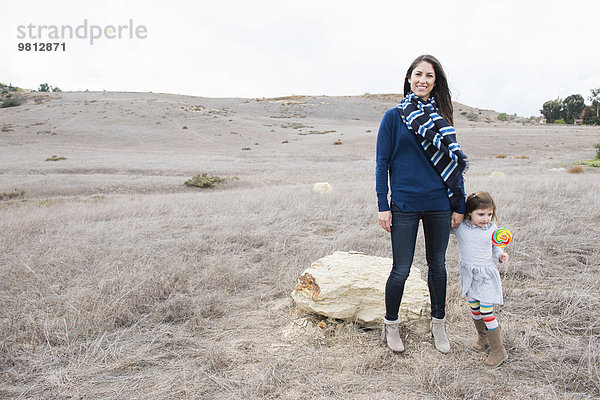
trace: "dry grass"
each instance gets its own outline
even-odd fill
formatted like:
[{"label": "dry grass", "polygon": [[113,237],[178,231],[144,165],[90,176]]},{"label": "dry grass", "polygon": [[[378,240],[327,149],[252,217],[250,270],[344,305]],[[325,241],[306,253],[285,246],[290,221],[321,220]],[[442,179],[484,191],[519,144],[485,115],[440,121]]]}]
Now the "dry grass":
[{"label": "dry grass", "polygon": [[583,166],[579,165],[574,165],[576,166],[572,166],[566,170],[570,174],[581,174],[585,172],[585,170]]},{"label": "dry grass", "polygon": [[[481,372],[483,354],[468,350],[472,329],[463,299],[459,299],[455,245],[449,250],[449,333],[454,349],[447,357],[435,352],[429,339],[406,327],[408,352],[402,356],[392,355],[378,342],[378,332],[330,321],[327,337],[284,338],[280,332],[294,316],[289,294],[298,275],[315,259],[336,250],[357,250],[376,255],[389,256],[388,241],[373,222],[372,193],[367,183],[343,186],[331,196],[312,196],[309,186],[292,186],[269,192],[256,189],[238,190],[234,206],[221,207],[233,193],[214,192],[203,195],[137,195],[127,199],[63,200],[45,206],[33,201],[13,204],[1,220],[3,259],[1,294],[4,311],[2,325],[2,397],[40,397],[133,398],[384,398],[419,394],[424,398],[481,398],[596,397],[599,393],[598,341],[600,330],[595,317],[600,289],[597,278],[599,269],[598,230],[592,222],[600,217],[600,201],[584,189],[589,182],[547,176],[532,184],[526,177],[509,180],[504,191],[495,193],[503,226],[511,227],[515,239],[508,250],[513,255],[510,263],[501,267],[507,302],[497,313],[505,332],[510,360],[498,370],[486,372],[489,378],[484,388],[469,378]],[[493,190],[494,186],[483,177],[471,178],[479,190]],[[422,265],[422,253],[415,259]]]},{"label": "dry grass", "polygon": [[[584,176],[546,172],[542,162],[549,153],[530,158],[531,163],[495,160],[480,131],[464,135],[461,143],[472,159],[466,191],[488,190],[496,200],[501,225],[512,230],[511,262],[500,266],[506,303],[497,309],[510,358],[500,369],[488,370],[481,365],[485,355],[469,349],[474,332],[465,300],[460,299],[456,243],[451,242],[448,252],[448,331],[453,350],[443,356],[416,326],[403,325],[407,353],[395,356],[379,340],[379,332],[343,322],[324,320],[324,336],[285,337],[282,332],[297,316],[290,295],[297,278],[311,262],[336,250],[355,250],[378,256],[391,256],[389,238],[377,224],[373,176],[373,143],[361,142],[366,124],[357,128],[355,137],[341,121],[339,131],[344,131],[344,146],[331,146],[327,135],[304,136],[312,142],[304,148],[293,141],[281,147],[281,136],[261,137],[261,145],[251,152],[238,151],[248,138],[233,134],[224,156],[223,175],[241,175],[240,182],[207,191],[188,191],[180,183],[205,159],[191,158],[189,170],[172,163],[188,156],[183,146],[174,150],[181,158],[148,151],[125,156],[137,179],[124,180],[125,169],[90,166],[88,170],[55,170],[55,163],[29,164],[26,173],[44,173],[44,180],[25,181],[26,198],[0,203],[0,303],[0,398],[115,399],[414,399],[590,399],[600,397],[600,328],[596,314],[600,304],[600,198],[600,175],[591,170]],[[313,182],[329,180],[336,189],[326,197],[311,193]],[[516,154],[524,153],[532,131],[515,131]],[[487,176],[501,164],[507,178],[500,184]],[[424,268],[423,238],[419,236],[415,265]],[[203,147],[213,139],[206,134],[197,137]],[[163,168],[164,180],[157,181],[156,164]],[[205,115],[189,120],[190,131]],[[279,158],[274,149],[291,148]],[[597,131],[590,131],[589,140],[597,140]],[[169,168],[184,172],[169,176]],[[47,155],[43,142],[37,152]],[[181,142],[190,147],[187,134]],[[500,146],[507,135],[498,135]],[[81,174],[86,186],[75,179]],[[179,139],[170,135],[171,146]],[[555,134],[539,131],[547,138]]]}]

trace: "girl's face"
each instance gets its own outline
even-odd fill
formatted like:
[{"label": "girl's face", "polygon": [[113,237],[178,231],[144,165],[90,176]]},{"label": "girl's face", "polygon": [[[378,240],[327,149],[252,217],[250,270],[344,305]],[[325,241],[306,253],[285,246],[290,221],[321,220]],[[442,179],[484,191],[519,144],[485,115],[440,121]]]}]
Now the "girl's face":
[{"label": "girl's face", "polygon": [[422,61],[414,68],[408,81],[410,85],[412,92],[424,100],[428,100],[435,84],[435,72],[432,64],[426,61]]},{"label": "girl's face", "polygon": [[490,222],[492,218],[493,214],[493,208],[488,208],[486,209],[477,209],[473,211],[470,216],[470,219],[473,224],[477,226],[483,227],[487,226]]}]

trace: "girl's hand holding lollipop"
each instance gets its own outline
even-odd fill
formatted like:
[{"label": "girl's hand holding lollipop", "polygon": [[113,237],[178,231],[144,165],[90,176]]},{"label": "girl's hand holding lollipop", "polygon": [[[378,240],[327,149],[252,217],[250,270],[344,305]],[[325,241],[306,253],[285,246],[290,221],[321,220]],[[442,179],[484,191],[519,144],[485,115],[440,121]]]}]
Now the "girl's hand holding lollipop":
[{"label": "girl's hand holding lollipop", "polygon": [[[503,228],[499,228],[494,231],[492,235],[492,243],[496,246],[502,248],[506,247],[510,243],[512,239],[512,233],[507,229]],[[503,263],[508,261],[508,253],[502,252],[499,257],[499,262]]]}]

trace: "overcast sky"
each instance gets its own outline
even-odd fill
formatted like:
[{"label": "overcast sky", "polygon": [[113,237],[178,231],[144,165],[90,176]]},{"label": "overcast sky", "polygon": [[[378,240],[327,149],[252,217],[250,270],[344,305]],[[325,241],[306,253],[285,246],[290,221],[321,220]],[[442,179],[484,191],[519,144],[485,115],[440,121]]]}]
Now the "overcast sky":
[{"label": "overcast sky", "polygon": [[[101,2],[67,1],[20,1],[0,0],[0,55],[0,82],[36,89],[42,82],[68,90],[147,91],[214,97],[268,97],[294,94],[317,95],[358,95],[366,93],[401,93],[403,77],[411,61],[420,54],[429,53],[437,57],[445,68],[454,99],[467,105],[526,116],[537,115],[544,101],[579,93],[587,99],[591,88],[600,88],[600,37],[598,29],[600,0],[543,1],[510,0],[340,1],[191,0],[145,1],[106,0]],[[87,18],[87,38],[47,39],[51,28],[43,28],[43,40],[37,39],[37,26],[82,26]],[[145,38],[129,38],[129,28],[123,29],[121,38],[99,38],[90,45],[91,24],[103,30],[130,24],[132,19],[134,29],[145,29]],[[18,51],[18,44],[40,42],[65,42],[65,52]],[[34,25],[34,37],[18,38],[20,26]]]}]

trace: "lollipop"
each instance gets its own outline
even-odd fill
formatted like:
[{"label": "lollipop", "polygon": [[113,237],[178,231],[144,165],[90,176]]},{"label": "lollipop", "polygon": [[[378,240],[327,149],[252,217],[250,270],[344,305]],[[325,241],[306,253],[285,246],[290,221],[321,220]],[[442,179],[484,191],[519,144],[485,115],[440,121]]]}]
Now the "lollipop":
[{"label": "lollipop", "polygon": [[500,228],[495,230],[492,235],[492,241],[494,245],[502,248],[506,246],[511,242],[512,238],[512,234],[509,230],[504,228]]}]

